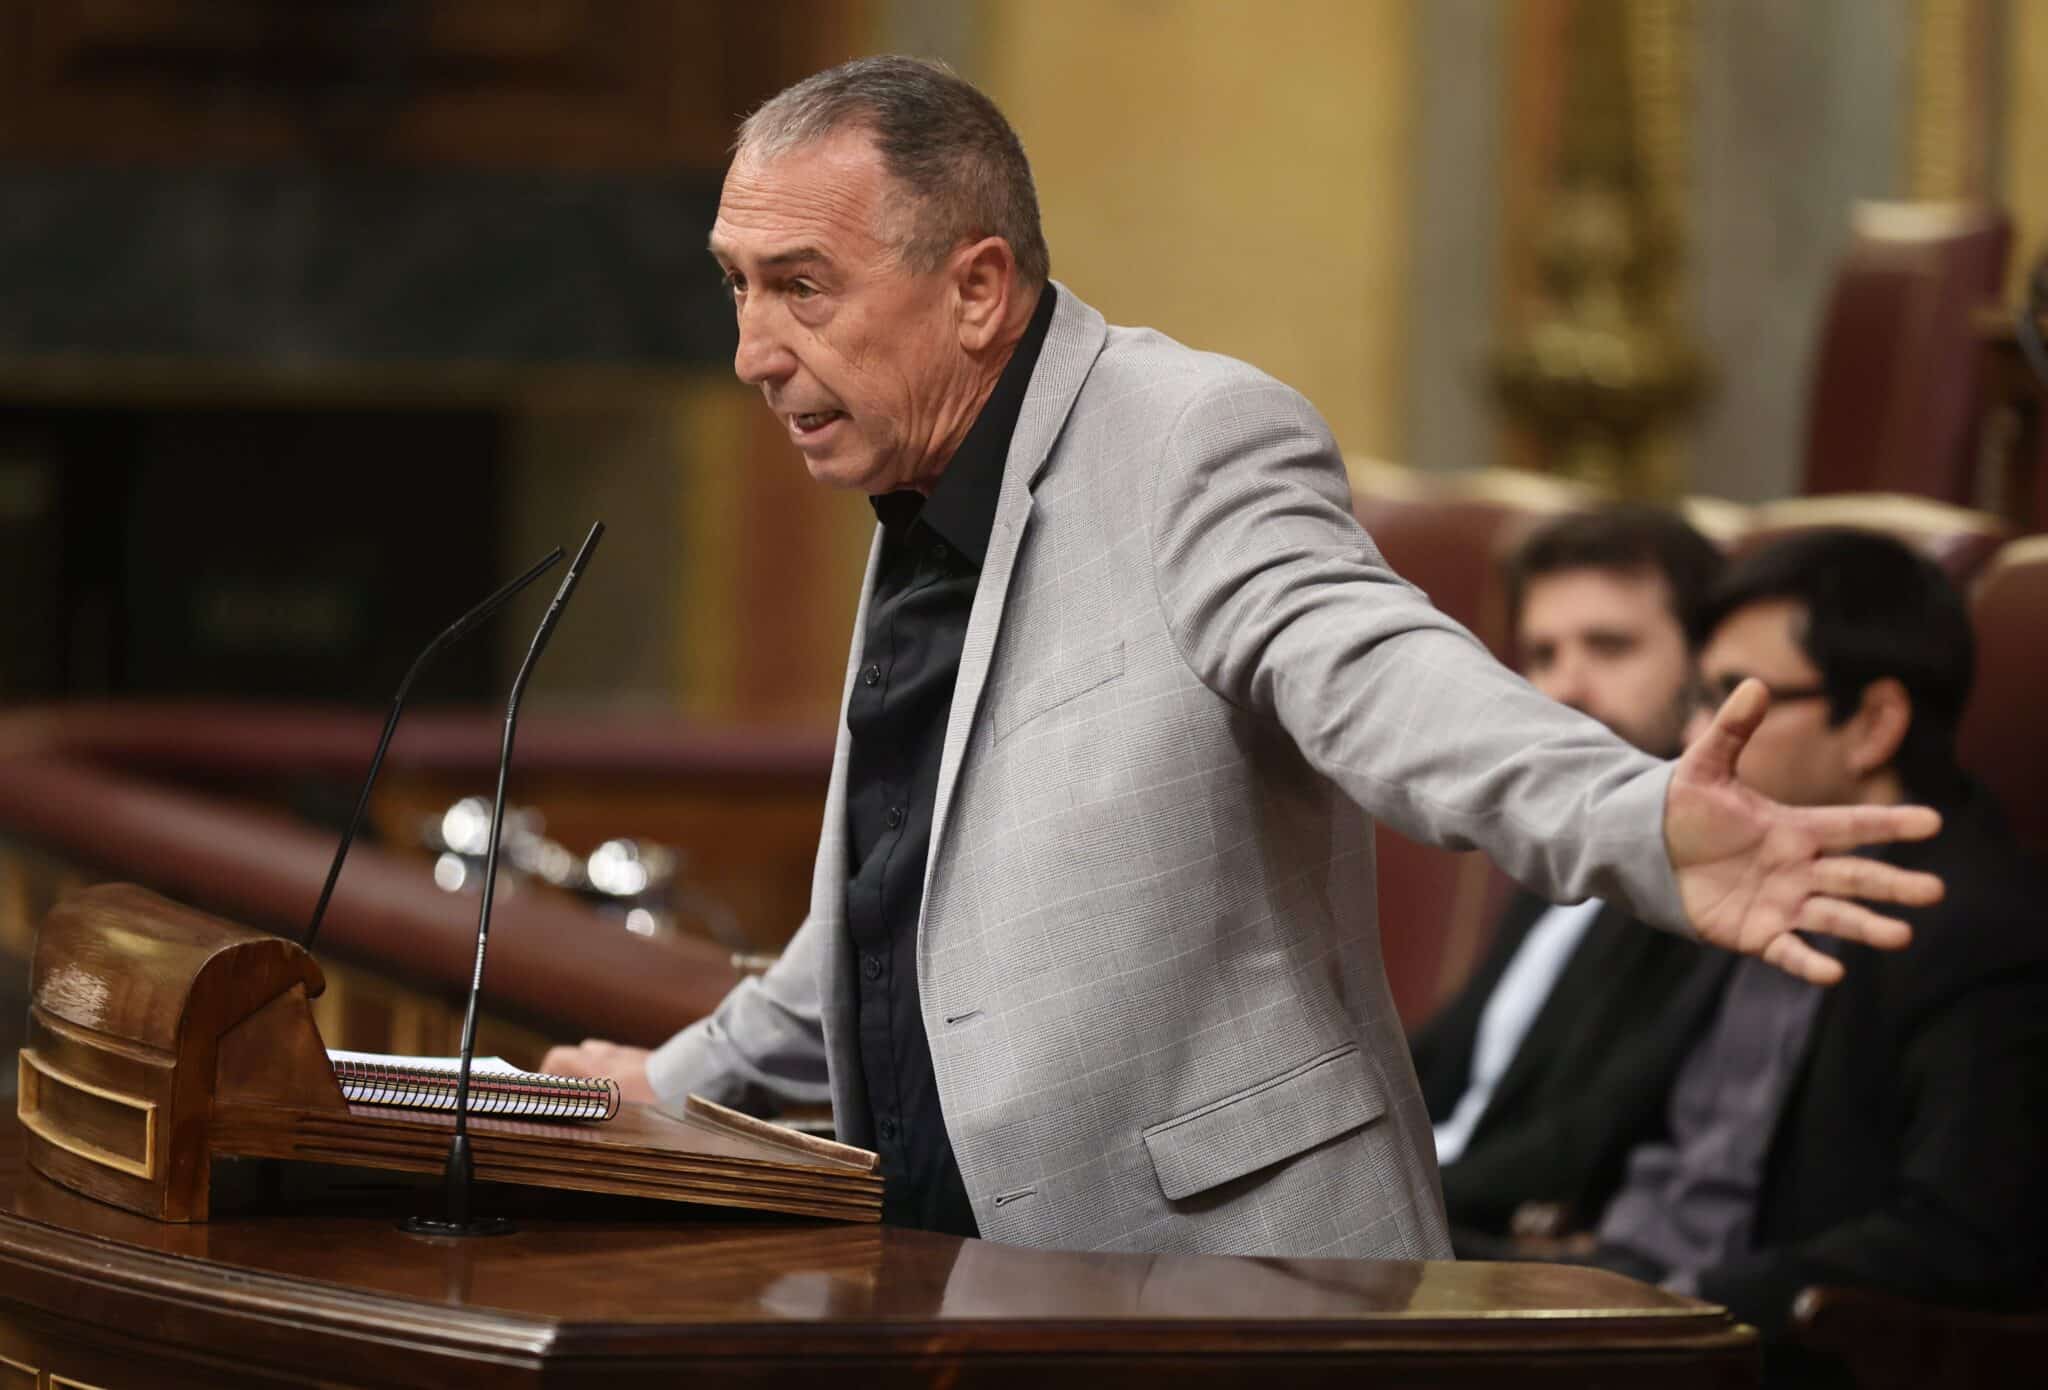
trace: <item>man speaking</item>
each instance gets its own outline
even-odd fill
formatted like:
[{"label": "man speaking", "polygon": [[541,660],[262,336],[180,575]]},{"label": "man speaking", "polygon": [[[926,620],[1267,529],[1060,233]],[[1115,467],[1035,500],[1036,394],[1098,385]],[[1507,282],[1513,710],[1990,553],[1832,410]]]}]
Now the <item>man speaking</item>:
[{"label": "man speaking", "polygon": [[1791,809],[1738,787],[1731,769],[1768,696],[1748,685],[1678,764],[1657,761],[1530,689],[1388,569],[1352,516],[1336,444],[1305,399],[1245,364],[1116,327],[1051,279],[1030,171],[1014,131],[984,95],[935,64],[876,57],[813,76],[770,101],[743,124],[710,241],[738,318],[737,374],[760,389],[816,480],[869,493],[881,522],[863,588],[808,917],[777,964],[651,1055],[596,1042],[550,1054],[549,1070],[611,1072],[637,1094],[674,1102],[690,1091],[752,1110],[831,1099],[840,1137],[881,1152],[888,1221],[1049,1247],[1355,1257],[1448,1257],[1430,1130],[1380,963],[1370,814],[1426,842],[1483,849],[1520,882],[1558,901],[1596,896],[1824,983],[1840,971],[1794,929],[1898,946],[1907,930],[1846,898],[1931,902],[1939,880],[1841,853],[1861,844],[1931,835],[1939,820],[1923,808]]}]

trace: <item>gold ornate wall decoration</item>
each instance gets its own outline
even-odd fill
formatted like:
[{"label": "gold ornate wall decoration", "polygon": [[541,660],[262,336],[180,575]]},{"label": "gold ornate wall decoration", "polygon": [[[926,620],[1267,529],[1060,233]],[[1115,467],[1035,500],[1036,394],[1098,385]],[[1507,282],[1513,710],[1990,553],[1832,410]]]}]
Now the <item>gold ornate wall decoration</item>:
[{"label": "gold ornate wall decoration", "polygon": [[1708,381],[1707,367],[1680,325],[1680,215],[1686,178],[1690,0],[1575,0],[1571,7],[1554,175],[1536,238],[1537,283],[1531,310],[1494,363],[1494,385],[1510,419],[1530,440],[1541,467],[1627,496],[1670,497],[1683,490],[1684,478],[1672,429],[1698,401]]},{"label": "gold ornate wall decoration", "polygon": [[1935,201],[1985,201],[1991,194],[1990,175],[1993,153],[1993,104],[1998,87],[1995,61],[1993,0],[1914,0],[1914,41],[1911,52],[1911,129],[1908,147],[1907,189],[1913,199]]},{"label": "gold ornate wall decoration", "polygon": [[2015,220],[2014,252],[2007,280],[2007,299],[2017,303],[2033,264],[2048,250],[2048,5],[2028,2],[2008,9],[1998,45],[1998,70],[2006,100],[1999,119],[1999,191]]}]

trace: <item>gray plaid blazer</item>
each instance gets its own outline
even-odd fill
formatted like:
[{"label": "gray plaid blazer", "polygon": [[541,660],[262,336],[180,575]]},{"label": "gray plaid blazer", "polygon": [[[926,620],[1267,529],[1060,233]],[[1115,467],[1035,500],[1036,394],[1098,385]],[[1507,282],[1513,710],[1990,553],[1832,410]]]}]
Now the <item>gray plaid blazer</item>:
[{"label": "gray plaid blazer", "polygon": [[[916,956],[921,1006],[951,1142],[984,1237],[1046,1247],[1348,1257],[1446,1257],[1449,1252],[1429,1125],[1381,966],[1370,814],[1430,843],[1484,849],[1520,882],[1561,901],[1598,894],[1672,927],[1682,922],[1660,827],[1668,768],[1534,692],[1388,568],[1352,515],[1336,443],[1303,397],[1243,363],[1190,350],[1152,331],[1113,328],[1064,288],[1017,426],[961,661],[943,752]],[[842,1138],[871,1143],[854,1023],[853,953],[844,923],[847,737],[841,728],[807,918],[777,965],[654,1053],[649,1078],[665,1099],[690,1091],[753,1108],[831,1100]]]}]

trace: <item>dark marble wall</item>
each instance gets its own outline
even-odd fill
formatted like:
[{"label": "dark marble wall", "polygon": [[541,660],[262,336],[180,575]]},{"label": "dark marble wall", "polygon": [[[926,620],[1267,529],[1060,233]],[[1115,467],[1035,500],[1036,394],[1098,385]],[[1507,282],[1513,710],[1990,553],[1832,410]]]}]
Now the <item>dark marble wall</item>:
[{"label": "dark marble wall", "polygon": [[732,320],[703,247],[716,206],[717,181],[702,174],[603,176],[432,169],[37,167],[0,167],[0,355],[67,353],[171,356],[301,366],[417,360],[690,365],[729,359]]},{"label": "dark marble wall", "polygon": [[[676,459],[653,449],[622,461],[602,417],[558,444],[545,493],[535,492],[519,441],[531,427],[527,400],[437,400],[430,381],[435,364],[606,365],[724,373],[732,360],[733,319],[704,246],[717,203],[715,177],[290,166],[186,169],[0,166],[0,581],[26,618],[0,618],[0,698],[189,694],[382,701],[427,632],[533,556],[505,551],[507,532],[573,541],[597,510],[577,490],[583,476],[626,474],[652,528],[673,527]],[[117,384],[84,400],[52,403],[8,385],[9,358],[178,358],[224,368],[218,398],[127,396]],[[267,372],[318,383],[322,368],[390,367],[402,387],[407,364],[420,364],[430,390],[419,400],[300,400],[261,389]],[[501,686],[490,639],[437,668],[441,698],[483,698]],[[672,577],[654,571],[633,582],[664,594]],[[593,679],[628,684],[633,673],[604,668]]]}]

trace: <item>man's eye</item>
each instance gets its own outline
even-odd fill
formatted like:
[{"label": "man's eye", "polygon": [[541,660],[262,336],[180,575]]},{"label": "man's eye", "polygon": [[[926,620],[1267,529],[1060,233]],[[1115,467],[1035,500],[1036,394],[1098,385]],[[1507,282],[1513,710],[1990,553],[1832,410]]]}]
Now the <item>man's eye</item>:
[{"label": "man's eye", "polygon": [[804,300],[812,298],[820,292],[816,285],[806,280],[798,279],[790,282],[789,291],[792,298],[799,300]]},{"label": "man's eye", "polygon": [[722,276],[721,285],[723,292],[731,299],[736,301],[743,296],[746,288],[744,279],[736,273],[728,272]]}]

